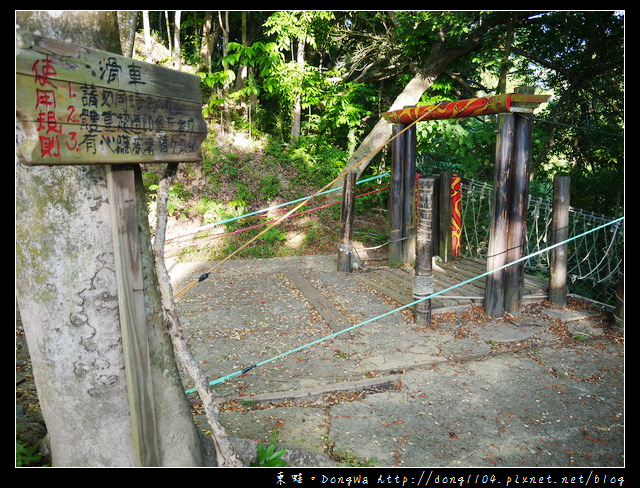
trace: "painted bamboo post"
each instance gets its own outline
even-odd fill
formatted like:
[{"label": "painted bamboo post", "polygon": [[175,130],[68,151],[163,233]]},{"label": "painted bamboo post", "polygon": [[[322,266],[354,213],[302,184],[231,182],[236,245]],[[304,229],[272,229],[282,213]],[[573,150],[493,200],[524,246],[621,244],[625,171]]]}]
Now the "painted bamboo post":
[{"label": "painted bamboo post", "polygon": [[462,212],[461,203],[462,203],[461,194],[462,185],[460,176],[454,174],[451,178],[450,185],[450,196],[451,218],[451,258],[460,257],[461,253]]},{"label": "painted bamboo post", "polygon": [[[434,290],[434,279],[432,271],[433,225],[435,182],[434,178],[420,178],[418,181],[416,237],[413,289],[413,297],[416,301],[432,294]],[[431,298],[418,302],[414,307],[414,315],[416,326],[427,326],[431,324]]]},{"label": "painted bamboo post", "polygon": [[404,134],[405,149],[403,163],[403,185],[402,208],[403,213],[402,218],[402,236],[403,262],[410,263],[414,261],[416,246],[416,213],[415,209],[416,199],[416,124],[408,128]]},{"label": "painted bamboo post", "polygon": [[[402,260],[403,255],[402,250],[402,198],[403,192],[402,185],[403,181],[402,176],[404,148],[404,134],[401,134],[392,141],[392,164],[390,180],[389,205],[389,217],[390,221],[389,242],[389,264],[394,265],[399,264]],[[397,135],[404,127],[399,124],[394,124],[393,129],[393,136]]]},{"label": "painted bamboo post", "polygon": [[357,171],[351,171],[345,176],[344,181],[341,210],[341,223],[339,240],[338,259],[338,271],[348,272],[352,272],[353,234],[353,224],[355,201],[355,187],[357,175]]},{"label": "painted bamboo post", "polygon": [[[569,221],[570,183],[570,176],[566,175],[555,175],[553,182],[553,191],[552,234],[551,245],[565,241],[568,237]],[[567,294],[567,246],[565,244],[554,248],[550,252],[550,277],[549,300],[552,305],[562,307],[566,306]]]},{"label": "painted bamboo post", "polygon": [[439,179],[438,200],[439,238],[438,247],[438,254],[443,261],[448,262],[452,256],[451,248],[452,240],[451,224],[452,220],[451,195],[451,179],[453,174],[449,172],[442,172]]},{"label": "painted bamboo post", "polygon": [[494,182],[493,211],[491,217],[491,224],[487,257],[487,272],[495,271],[487,276],[485,291],[485,312],[491,316],[502,316],[504,312],[504,269],[497,269],[506,264],[507,255],[508,209],[508,175],[514,139],[515,115],[510,113],[498,116],[498,128],[496,150],[496,158],[494,168]]}]

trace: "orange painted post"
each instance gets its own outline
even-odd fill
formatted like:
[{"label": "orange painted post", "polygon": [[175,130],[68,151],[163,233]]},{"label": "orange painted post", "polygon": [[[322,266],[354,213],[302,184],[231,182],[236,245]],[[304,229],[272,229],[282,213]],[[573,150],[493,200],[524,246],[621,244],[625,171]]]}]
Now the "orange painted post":
[{"label": "orange painted post", "polygon": [[459,257],[461,256],[461,244],[462,218],[461,195],[461,177],[457,175],[452,175],[450,182],[451,228],[451,254],[452,258]]}]

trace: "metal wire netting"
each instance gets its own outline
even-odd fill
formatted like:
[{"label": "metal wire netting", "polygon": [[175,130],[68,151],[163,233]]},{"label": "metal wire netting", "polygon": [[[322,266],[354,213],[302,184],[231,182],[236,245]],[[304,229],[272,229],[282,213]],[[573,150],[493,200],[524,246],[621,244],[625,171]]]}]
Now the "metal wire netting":
[{"label": "metal wire netting", "polygon": [[[567,244],[569,292],[609,305],[615,305],[615,294],[623,262],[624,246],[624,223],[620,221],[571,241]],[[470,179],[462,178],[462,255],[486,260],[491,222],[493,195],[492,185]],[[526,247],[525,255],[534,253],[552,244],[551,239],[552,213],[552,201],[536,197],[530,197],[528,205]],[[616,219],[570,207],[569,216],[569,238],[579,235]],[[545,277],[549,277],[549,253],[541,253],[526,261],[525,268],[529,273]]]}]

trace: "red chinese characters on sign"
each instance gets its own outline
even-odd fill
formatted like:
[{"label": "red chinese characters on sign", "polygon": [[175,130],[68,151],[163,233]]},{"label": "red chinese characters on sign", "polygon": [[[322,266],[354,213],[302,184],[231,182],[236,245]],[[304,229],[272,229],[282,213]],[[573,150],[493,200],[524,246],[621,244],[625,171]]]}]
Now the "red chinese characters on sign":
[{"label": "red chinese characters on sign", "polygon": [[136,90],[146,84],[140,67],[133,62],[126,66],[121,66],[116,58],[105,58],[98,62],[96,81],[98,86],[88,81],[73,83],[56,79],[57,73],[54,61],[48,55],[35,61],[32,66],[37,127],[40,155],[42,159],[60,160],[74,151],[89,155],[103,154],[161,157],[168,154],[192,153],[198,150],[200,141],[195,135],[196,121],[183,101],[140,93]]},{"label": "red chinese characters on sign", "polygon": [[49,56],[44,59],[37,60],[32,67],[34,74],[34,82],[43,88],[36,88],[36,102],[38,126],[37,130],[39,135],[41,155],[56,158],[60,158],[59,141],[59,136],[61,133],[61,129],[58,125],[56,111],[56,93],[57,87],[51,80],[57,73]]}]

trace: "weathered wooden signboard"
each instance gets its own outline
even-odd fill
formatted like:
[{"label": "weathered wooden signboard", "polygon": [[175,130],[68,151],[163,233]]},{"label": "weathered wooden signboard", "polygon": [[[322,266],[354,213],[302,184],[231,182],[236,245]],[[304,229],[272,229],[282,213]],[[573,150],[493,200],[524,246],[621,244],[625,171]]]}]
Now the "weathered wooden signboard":
[{"label": "weathered wooden signboard", "polygon": [[136,198],[135,172],[131,164],[193,162],[202,160],[201,145],[208,131],[202,114],[199,77],[105,52],[25,33],[17,32],[16,37],[16,115],[26,134],[17,149],[17,156],[24,165],[104,165],[112,218],[111,224],[123,349],[134,443],[138,465],[157,465],[159,458],[146,320],[143,272],[138,232],[133,231],[139,229]]},{"label": "weathered wooden signboard", "polygon": [[37,165],[82,164],[109,164],[201,161],[201,144],[208,131],[201,110],[201,95],[199,89],[199,77],[133,59],[25,33],[18,33],[16,41],[16,114],[26,133],[26,139],[17,150],[22,163]]}]

